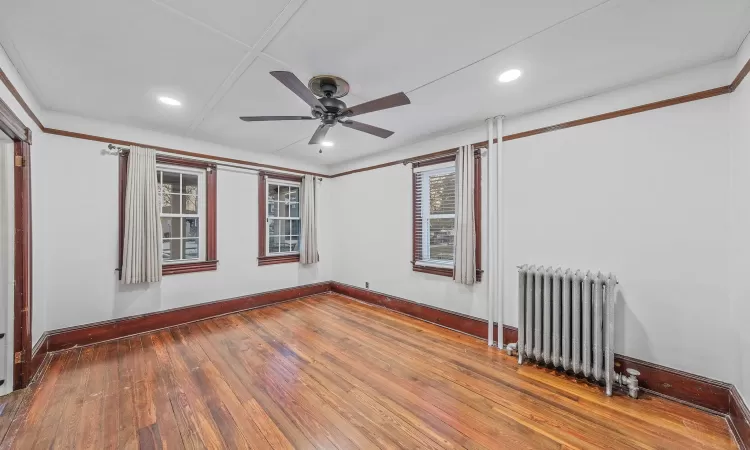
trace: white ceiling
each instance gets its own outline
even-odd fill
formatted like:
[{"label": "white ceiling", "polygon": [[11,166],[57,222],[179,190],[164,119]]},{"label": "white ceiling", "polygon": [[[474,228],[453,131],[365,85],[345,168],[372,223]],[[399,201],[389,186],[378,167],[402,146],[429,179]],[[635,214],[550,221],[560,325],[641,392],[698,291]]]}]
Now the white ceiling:
[{"label": "white ceiling", "polygon": [[[447,129],[478,123],[487,116],[525,112],[733,55],[748,30],[749,0],[399,0],[0,0],[0,42],[39,101],[46,109],[189,136],[235,147],[326,164],[335,164],[389,149]],[[411,97],[412,105],[362,116],[359,120],[396,131],[385,140],[338,126],[328,134],[336,145],[319,155],[317,146],[306,145],[318,123],[312,122],[243,123],[239,115],[305,115],[310,108],[267,73],[272,70],[292,70],[304,83],[313,75],[332,72],[351,82],[351,94],[343,99],[351,105],[403,90]],[[499,84],[496,75],[509,68],[521,68],[525,74],[514,83]],[[167,108],[154,101],[159,94],[180,98],[183,108]]]}]

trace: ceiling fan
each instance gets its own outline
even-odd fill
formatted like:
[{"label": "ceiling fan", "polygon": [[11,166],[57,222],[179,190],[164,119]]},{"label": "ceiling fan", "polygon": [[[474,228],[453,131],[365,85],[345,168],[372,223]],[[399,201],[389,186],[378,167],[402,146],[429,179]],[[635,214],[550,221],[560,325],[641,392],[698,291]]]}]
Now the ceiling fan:
[{"label": "ceiling fan", "polygon": [[287,71],[274,71],[269,73],[292,91],[312,108],[310,116],[246,116],[239,119],[248,122],[290,120],[318,120],[322,122],[313,135],[308,144],[320,144],[324,139],[329,129],[338,123],[343,126],[384,138],[391,136],[395,132],[349,119],[350,117],[404,105],[410,104],[409,98],[401,92],[350,107],[338,99],[348,94],[350,85],[342,78],[330,75],[324,75],[313,77],[307,87],[292,73]]}]

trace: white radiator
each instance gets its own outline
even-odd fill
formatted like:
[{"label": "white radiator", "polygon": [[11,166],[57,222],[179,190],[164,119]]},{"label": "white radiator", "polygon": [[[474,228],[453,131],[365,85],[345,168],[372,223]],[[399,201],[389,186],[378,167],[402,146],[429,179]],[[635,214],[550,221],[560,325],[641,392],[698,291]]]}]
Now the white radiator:
[{"label": "white radiator", "polygon": [[607,396],[611,396],[614,381],[629,385],[631,396],[637,397],[637,379],[616,374],[614,368],[614,309],[617,280],[615,276],[596,273],[566,270],[523,265],[519,268],[518,291],[519,306],[517,351],[519,365],[527,358],[550,365],[605,383]]}]

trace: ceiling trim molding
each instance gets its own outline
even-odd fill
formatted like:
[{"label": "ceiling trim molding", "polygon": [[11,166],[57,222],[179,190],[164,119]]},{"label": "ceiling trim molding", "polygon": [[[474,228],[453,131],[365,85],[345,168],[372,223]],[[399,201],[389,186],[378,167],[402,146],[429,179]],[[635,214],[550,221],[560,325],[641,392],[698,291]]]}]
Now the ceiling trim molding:
[{"label": "ceiling trim molding", "polygon": [[[517,133],[503,136],[503,142],[524,138],[546,133],[584,125],[649,111],[662,108],[719,96],[734,92],[750,71],[750,61],[749,59],[735,79],[732,84],[668,99],[592,116]],[[457,149],[450,149],[411,157],[337,173],[329,176],[333,178],[378,169],[400,164],[406,164],[414,160],[454,151]],[[471,144],[477,146],[486,145],[487,141]],[[497,142],[496,138],[493,143]]]},{"label": "ceiling trim molding", "polygon": [[[44,133],[57,135],[86,140],[111,143],[124,146],[135,145],[151,148],[164,152],[183,156],[210,159],[218,161],[295,173],[304,174],[309,173],[313,175],[328,178],[334,178],[356,173],[373,170],[400,164],[405,164],[413,160],[438,153],[443,153],[450,150],[420,155],[342,172],[330,175],[308,172],[301,170],[249,161],[156,146],[128,141],[45,127],[20,95],[0,67],[0,79],[24,110]],[[750,72],[750,60],[748,60],[731,84],[707,90],[659,101],[575,120],[504,136],[502,141],[508,141],[617,118],[625,116],[732,93],[736,90]],[[305,0],[291,0],[300,4]]]}]

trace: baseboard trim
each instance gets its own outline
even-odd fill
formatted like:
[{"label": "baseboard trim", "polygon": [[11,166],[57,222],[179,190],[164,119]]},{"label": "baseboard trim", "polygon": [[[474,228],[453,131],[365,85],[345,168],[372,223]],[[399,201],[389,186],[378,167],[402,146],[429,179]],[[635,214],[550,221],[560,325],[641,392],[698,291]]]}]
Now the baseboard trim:
[{"label": "baseboard trim", "polygon": [[45,332],[33,350],[30,380],[35,377],[48,354],[70,348],[84,346],[181,325],[246,310],[272,305],[278,303],[331,291],[331,282],[317,283],[216,301],[135,316],[60,329]]},{"label": "baseboard trim", "polygon": [[[332,291],[368,303],[380,306],[424,321],[483,339],[487,338],[488,321],[393,296],[337,282],[322,282],[313,284],[255,294],[152,313],[45,332],[35,346],[30,366],[31,380],[37,379],[43,373],[47,356],[51,353],[75,347],[84,346],[177,326],[237,312],[266,306]],[[750,450],[750,411],[734,385],[725,383],[623,355],[615,354],[615,363],[619,370],[634,368],[642,374],[639,378],[642,387],[648,392],[725,417],[741,448]],[[503,325],[503,344],[517,342],[518,331],[515,327]],[[498,326],[494,324],[494,338],[497,342]]]},{"label": "baseboard trim", "polygon": [[[715,414],[726,417],[738,441],[744,443],[745,447],[750,447],[750,413],[733,385],[623,355],[615,354],[615,364],[620,372],[632,367],[640,372],[639,381],[641,385],[647,392],[669,399]],[[368,303],[380,306],[412,317],[486,340],[488,325],[485,320],[422,304],[413,301],[338,282],[332,282],[331,287],[332,291]],[[518,331],[515,327],[503,325],[503,344],[517,342]],[[497,343],[497,324],[494,324],[494,339]]]},{"label": "baseboard trim", "polygon": [[737,389],[736,386],[732,386],[730,394],[730,401],[728,419],[730,426],[741,449],[746,450],[750,450],[750,410]]}]

